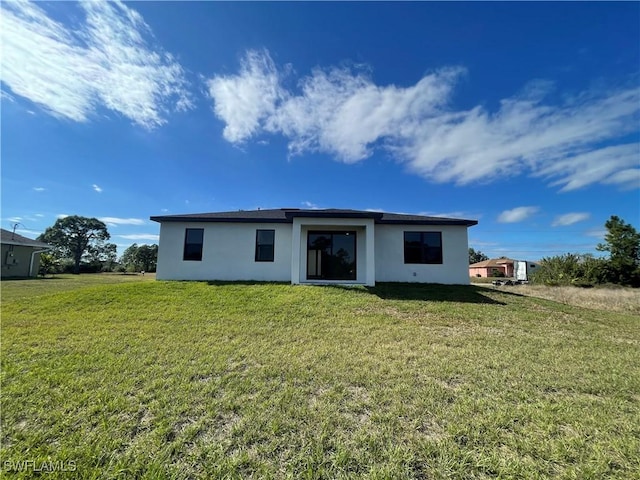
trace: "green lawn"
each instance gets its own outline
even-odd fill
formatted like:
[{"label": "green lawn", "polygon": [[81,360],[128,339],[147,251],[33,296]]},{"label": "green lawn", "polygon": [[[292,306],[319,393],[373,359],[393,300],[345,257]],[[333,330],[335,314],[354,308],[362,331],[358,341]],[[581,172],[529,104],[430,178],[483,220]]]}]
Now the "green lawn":
[{"label": "green lawn", "polygon": [[1,374],[2,470],[18,478],[33,478],[34,466],[57,471],[41,475],[47,478],[368,478],[390,479],[489,478],[561,478],[574,479],[639,478],[640,469],[640,316],[585,309],[480,287],[384,285],[372,289],[258,284],[150,281],[150,277],[83,275],[53,279],[2,282]]}]

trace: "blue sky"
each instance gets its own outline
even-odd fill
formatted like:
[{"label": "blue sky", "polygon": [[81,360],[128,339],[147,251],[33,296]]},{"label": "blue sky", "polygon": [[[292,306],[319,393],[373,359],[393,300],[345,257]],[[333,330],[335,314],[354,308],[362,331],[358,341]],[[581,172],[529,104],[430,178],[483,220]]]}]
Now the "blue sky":
[{"label": "blue sky", "polygon": [[490,255],[534,259],[568,252],[591,253],[602,238],[605,221],[614,214],[640,228],[640,3],[614,3],[419,3],[236,3],[198,2],[54,3],[2,2],[1,226],[34,238],[61,215],[82,215],[103,219],[120,251],[132,243],[157,243],[159,228],[148,216],[261,208],[354,208],[478,219],[479,224],[469,230],[469,245]]}]

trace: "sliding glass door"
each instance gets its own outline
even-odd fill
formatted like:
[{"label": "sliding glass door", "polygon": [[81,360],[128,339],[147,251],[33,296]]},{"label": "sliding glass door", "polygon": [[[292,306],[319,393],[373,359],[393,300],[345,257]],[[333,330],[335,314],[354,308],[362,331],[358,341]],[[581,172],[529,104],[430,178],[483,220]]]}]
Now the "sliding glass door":
[{"label": "sliding glass door", "polygon": [[309,231],[308,235],[307,250],[307,279],[336,280],[356,280],[356,231]]}]

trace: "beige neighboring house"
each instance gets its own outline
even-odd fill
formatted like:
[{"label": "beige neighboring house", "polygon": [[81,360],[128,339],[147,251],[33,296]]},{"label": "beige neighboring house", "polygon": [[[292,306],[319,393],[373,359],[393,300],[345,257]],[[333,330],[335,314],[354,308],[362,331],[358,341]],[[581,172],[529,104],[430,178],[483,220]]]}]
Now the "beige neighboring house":
[{"label": "beige neighboring house", "polygon": [[1,278],[18,277],[35,277],[38,273],[40,261],[40,253],[45,252],[53,247],[45,243],[34,240],[1,228]]},{"label": "beige neighboring house", "polygon": [[496,259],[492,259],[476,263],[469,265],[469,273],[470,277],[493,277],[500,273],[509,278],[514,276],[514,260],[507,258],[500,258]]}]

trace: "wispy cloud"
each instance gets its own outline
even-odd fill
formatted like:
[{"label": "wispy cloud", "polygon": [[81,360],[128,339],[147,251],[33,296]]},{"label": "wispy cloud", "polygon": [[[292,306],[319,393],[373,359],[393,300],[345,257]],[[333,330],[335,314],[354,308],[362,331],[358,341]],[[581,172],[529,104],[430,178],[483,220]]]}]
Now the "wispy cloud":
[{"label": "wispy cloud", "polygon": [[497,221],[501,223],[515,223],[523,221],[531,216],[537,212],[539,208],[535,206],[523,206],[521,207],[517,207],[513,209],[503,211],[498,217]]},{"label": "wispy cloud", "polygon": [[156,242],[160,241],[159,240],[159,235],[149,234],[128,234],[124,235],[117,235],[118,237],[130,240],[146,240]]},{"label": "wispy cloud", "polygon": [[0,100],[3,101],[7,101],[12,103],[16,101],[15,100],[14,97],[4,90],[0,90]]},{"label": "wispy cloud", "polygon": [[312,202],[306,201],[301,202],[301,203],[305,208],[312,209],[320,209],[319,205],[316,204]]},{"label": "wispy cloud", "polygon": [[9,86],[14,94],[27,98],[42,107],[55,116],[81,122],[87,121],[101,106],[114,111],[149,129],[165,124],[169,112],[191,108],[184,71],[172,56],[155,47],[150,29],[139,13],[120,2],[84,2],[64,4],[67,9],[79,9],[69,13],[69,20],[66,25],[53,19],[46,10],[50,5],[21,1],[2,3],[2,27],[0,37],[3,47],[2,70],[2,82]]},{"label": "wispy cloud", "polygon": [[318,68],[298,81],[299,91],[286,88],[283,78],[292,76],[290,65],[279,70],[266,50],[246,52],[237,75],[215,76],[208,81],[209,93],[214,102],[214,113],[226,123],[223,136],[237,146],[262,134],[281,134],[287,138],[289,152],[293,155],[309,152],[324,152],[346,163],[362,161],[379,149],[389,152],[412,172],[433,181],[463,184],[522,174],[542,177],[563,190],[572,190],[596,183],[609,184],[624,188],[638,184],[640,173],[637,168],[639,144],[626,136],[638,130],[637,118],[640,113],[640,88],[634,87],[584,92],[556,103],[545,102],[553,88],[552,82],[533,81],[514,96],[503,99],[495,112],[480,105],[464,111],[451,108],[450,101],[457,83],[467,71],[459,67],[446,67],[426,75],[413,86],[375,85],[368,69],[348,68]]},{"label": "wispy cloud", "polygon": [[606,229],[590,229],[592,230],[588,230],[585,234],[588,236],[597,238],[602,240],[604,237],[608,232]]},{"label": "wispy cloud", "polygon": [[419,215],[448,218],[458,218],[473,219],[477,219],[481,217],[481,214],[473,214],[468,212],[462,211],[438,212],[427,211],[425,212],[419,212],[418,215]]},{"label": "wispy cloud", "polygon": [[102,193],[103,191],[103,189],[99,186],[97,184],[93,184],[92,187],[94,191],[98,193]]},{"label": "wispy cloud", "polygon": [[214,107],[215,114],[227,123],[223,133],[224,137],[231,142],[240,142],[252,136],[261,126],[264,121],[275,113],[275,103],[281,99],[283,92],[280,86],[280,76],[267,51],[249,51],[241,63],[240,73],[238,75],[214,77],[208,81],[209,93],[215,102]]},{"label": "wispy cloud", "polygon": [[46,190],[44,187],[33,187],[33,190],[37,192],[42,192]]},{"label": "wispy cloud", "polygon": [[568,226],[586,220],[590,217],[590,214],[585,212],[577,212],[573,213],[569,213],[557,216],[554,220],[552,224],[553,227],[560,226]]},{"label": "wispy cloud", "polygon": [[135,218],[129,218],[107,217],[100,217],[99,220],[110,226],[125,225],[143,225],[146,223],[143,219]]}]

